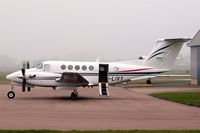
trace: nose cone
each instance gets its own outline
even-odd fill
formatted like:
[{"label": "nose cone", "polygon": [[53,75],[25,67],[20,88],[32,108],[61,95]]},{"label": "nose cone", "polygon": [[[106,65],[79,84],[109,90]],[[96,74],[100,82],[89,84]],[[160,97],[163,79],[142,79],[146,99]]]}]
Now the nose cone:
[{"label": "nose cone", "polygon": [[18,77],[20,74],[19,72],[14,72],[16,73],[12,73],[6,76],[6,79],[10,80],[14,80],[13,79]]},{"label": "nose cone", "polygon": [[6,76],[6,79],[11,80],[12,80],[13,76],[13,74],[10,74]]}]

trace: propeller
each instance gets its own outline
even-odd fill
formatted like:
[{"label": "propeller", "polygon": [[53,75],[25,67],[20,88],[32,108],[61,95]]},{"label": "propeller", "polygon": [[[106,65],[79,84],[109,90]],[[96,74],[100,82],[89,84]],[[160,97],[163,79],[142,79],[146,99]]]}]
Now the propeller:
[{"label": "propeller", "polygon": [[[22,88],[22,92],[25,92],[27,83],[26,72],[26,68],[29,69],[30,68],[30,64],[27,60],[27,63],[23,62],[23,68],[21,68],[22,76],[23,74]],[[26,90],[31,91],[31,88],[29,87],[26,88],[28,89]]]},{"label": "propeller", "polygon": [[23,68],[21,69],[23,77],[22,88],[22,92],[25,92],[27,82],[26,82],[25,69]]}]

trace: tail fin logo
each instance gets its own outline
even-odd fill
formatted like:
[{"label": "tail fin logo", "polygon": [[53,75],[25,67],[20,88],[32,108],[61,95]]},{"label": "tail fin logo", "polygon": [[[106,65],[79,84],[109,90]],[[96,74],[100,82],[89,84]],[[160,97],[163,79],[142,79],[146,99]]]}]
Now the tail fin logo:
[{"label": "tail fin logo", "polygon": [[158,49],[152,53],[150,57],[147,59],[149,60],[156,56],[167,53],[165,52],[161,52],[159,51],[164,50],[168,48],[172,45],[174,44],[174,42],[168,45]]},{"label": "tail fin logo", "polygon": [[162,52],[155,54],[151,56],[148,60],[149,60],[156,56],[166,53],[167,52]]}]

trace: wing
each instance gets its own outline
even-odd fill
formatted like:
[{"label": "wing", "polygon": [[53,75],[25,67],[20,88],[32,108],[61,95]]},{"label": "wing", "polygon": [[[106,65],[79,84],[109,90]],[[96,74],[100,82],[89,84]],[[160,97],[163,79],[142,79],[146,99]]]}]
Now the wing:
[{"label": "wing", "polygon": [[78,73],[64,72],[66,73],[63,73],[60,79],[56,80],[58,82],[66,83],[71,85],[78,86],[88,86],[89,82],[82,76]]}]

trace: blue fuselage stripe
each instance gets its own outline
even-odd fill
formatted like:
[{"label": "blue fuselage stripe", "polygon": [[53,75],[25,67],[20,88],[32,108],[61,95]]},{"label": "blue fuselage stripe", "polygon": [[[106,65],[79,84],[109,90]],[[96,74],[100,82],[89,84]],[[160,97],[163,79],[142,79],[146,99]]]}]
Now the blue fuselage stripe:
[{"label": "blue fuselage stripe", "polygon": [[[143,76],[148,75],[159,74],[163,72],[134,72],[130,73],[129,71],[129,73],[125,72],[127,73],[123,73],[119,72],[121,73],[117,72],[119,73],[114,72],[110,72],[108,76]],[[31,80],[55,80],[59,78],[62,78],[60,77],[36,77]],[[99,76],[99,73],[80,73],[81,76]]]}]

